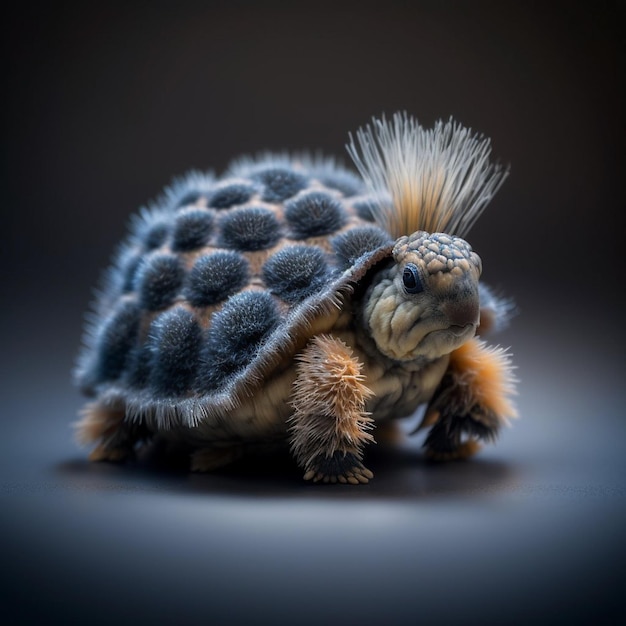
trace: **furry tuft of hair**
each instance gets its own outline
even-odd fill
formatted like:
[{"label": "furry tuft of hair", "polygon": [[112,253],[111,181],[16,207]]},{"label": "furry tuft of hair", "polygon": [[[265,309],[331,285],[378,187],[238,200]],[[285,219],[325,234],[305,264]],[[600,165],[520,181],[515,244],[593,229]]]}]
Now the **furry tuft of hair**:
[{"label": "furry tuft of hair", "polygon": [[350,141],[346,148],[367,185],[373,191],[378,203],[374,210],[376,222],[396,238],[422,230],[429,232],[444,232],[464,237],[508,175],[508,169],[489,161],[491,150],[490,139],[474,133],[451,118],[448,122],[438,121],[432,129],[425,129],[405,112],[395,114],[391,121],[373,118],[372,124],[358,130],[355,139],[350,133]]},{"label": "furry tuft of hair", "polygon": [[360,461],[364,444],[375,440],[369,431],[373,428],[373,420],[365,410],[366,400],[374,394],[365,384],[365,377],[362,373],[362,364],[354,357],[351,349],[339,339],[329,335],[318,335],[312,339],[308,346],[297,358],[298,376],[293,386],[292,405],[295,413],[288,419],[292,452],[302,467],[309,471],[322,450],[328,459],[338,452],[344,454],[351,453]]},{"label": "furry tuft of hair", "polygon": [[489,346],[482,340],[475,337],[451,353],[450,358],[450,367],[452,371],[460,373],[464,390],[465,407],[459,406],[456,412],[461,415],[468,413],[475,406],[484,407],[489,418],[484,424],[493,429],[509,424],[509,420],[518,416],[517,410],[511,398],[516,392],[516,379],[510,353],[500,346]]}]

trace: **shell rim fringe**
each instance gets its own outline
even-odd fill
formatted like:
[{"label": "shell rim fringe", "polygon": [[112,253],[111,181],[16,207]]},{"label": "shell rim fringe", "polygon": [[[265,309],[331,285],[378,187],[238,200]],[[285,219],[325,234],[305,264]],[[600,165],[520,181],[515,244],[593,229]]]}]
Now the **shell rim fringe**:
[{"label": "shell rim fringe", "polygon": [[193,428],[208,420],[220,421],[227,412],[236,408],[259,387],[265,376],[287,355],[294,352],[298,343],[298,337],[310,327],[314,319],[322,317],[335,309],[341,308],[342,299],[353,292],[355,284],[361,279],[377,264],[391,255],[394,243],[390,243],[363,254],[353,266],[345,271],[323,291],[305,301],[285,318],[281,324],[263,344],[257,356],[244,369],[237,373],[223,390],[199,396],[176,399],[156,399],[148,390],[138,391],[125,388],[116,383],[101,385],[94,390],[99,401],[110,407],[126,406],[126,420],[135,423],[145,423],[150,427],[160,430],[168,430],[180,427]]}]

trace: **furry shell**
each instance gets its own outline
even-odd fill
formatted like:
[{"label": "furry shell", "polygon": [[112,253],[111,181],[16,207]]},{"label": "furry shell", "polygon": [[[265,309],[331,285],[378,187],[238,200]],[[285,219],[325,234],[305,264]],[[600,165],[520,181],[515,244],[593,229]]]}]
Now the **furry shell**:
[{"label": "furry shell", "polygon": [[295,354],[313,334],[330,330],[338,315],[341,299],[368,269],[390,253],[392,241],[388,233],[374,223],[372,198],[361,180],[329,159],[267,155],[235,163],[221,180],[195,172],[168,188],[155,205],[144,209],[132,221],[129,235],[115,256],[89,318],[75,375],[82,390],[111,406],[125,404],[129,419],[149,420],[159,428],[196,425],[207,415],[219,415],[237,405],[270,371]]},{"label": "furry shell", "polygon": [[389,123],[384,117],[359,131],[348,147],[362,180],[330,159],[305,155],[265,155],[237,160],[221,179],[194,171],[168,188],[155,204],[142,210],[132,221],[129,235],[116,254],[90,313],[75,377],[82,390],[110,407],[125,407],[127,420],[150,421],[155,428],[194,426],[210,415],[219,418],[251,394],[274,369],[287,366],[312,336],[331,331],[346,296],[368,270],[391,254],[394,239],[420,231],[443,232],[464,236],[506,177],[507,170],[489,162],[490,141],[451,121],[427,131],[406,114],[396,114]]}]

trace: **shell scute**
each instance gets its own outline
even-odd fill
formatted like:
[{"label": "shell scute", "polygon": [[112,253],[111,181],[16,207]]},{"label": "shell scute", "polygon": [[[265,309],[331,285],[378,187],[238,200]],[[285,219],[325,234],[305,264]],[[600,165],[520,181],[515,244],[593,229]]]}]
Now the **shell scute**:
[{"label": "shell scute", "polygon": [[196,375],[201,337],[201,329],[194,316],[181,306],[176,306],[159,315],[152,323],[148,340],[149,352],[148,370],[149,374],[149,386],[154,393],[159,396],[178,396],[187,393]]},{"label": "shell scute", "polygon": [[227,181],[226,183],[218,186],[208,194],[207,201],[209,207],[217,209],[227,209],[248,202],[257,190],[257,186],[247,181]]},{"label": "shell scute", "polygon": [[262,195],[262,200],[274,203],[282,202],[291,197],[306,187],[308,183],[308,178],[304,175],[290,168],[285,167],[269,166],[260,169],[252,175],[253,179],[261,183],[264,187]]},{"label": "shell scute", "polygon": [[279,323],[279,313],[278,308],[271,295],[263,291],[247,291],[235,295],[228,299],[223,308],[215,314],[204,345],[201,360],[201,367],[196,386],[199,392],[208,392],[217,390],[230,375],[247,367],[256,355],[267,337]]},{"label": "shell scute", "polygon": [[272,211],[266,207],[256,207],[236,208],[223,217],[221,224],[221,234],[219,242],[221,246],[243,251],[251,251],[262,250],[273,247],[281,236],[281,229],[280,224]]},{"label": "shell scute", "polygon": [[140,318],[140,311],[136,302],[131,300],[122,300],[112,314],[102,326],[96,349],[96,356],[93,375],[98,380],[109,381],[117,379],[124,372],[129,354],[136,340],[138,334]]},{"label": "shell scute", "polygon": [[345,225],[347,217],[341,203],[330,194],[318,191],[312,191],[301,195],[285,203],[285,217],[291,232],[291,236],[295,239],[303,239],[335,233]]},{"label": "shell scute", "polygon": [[188,276],[185,292],[185,296],[193,307],[205,307],[218,304],[247,285],[249,281],[249,263],[244,256],[233,251],[217,251],[202,256],[197,259]]},{"label": "shell scute", "polygon": [[173,303],[183,284],[185,273],[183,266],[179,257],[171,253],[163,252],[156,252],[143,259],[142,266],[138,269],[137,282],[137,288],[139,303],[142,308],[149,311],[154,311],[162,309]]},{"label": "shell scute", "polygon": [[325,258],[324,250],[316,246],[294,245],[285,247],[267,260],[263,267],[263,280],[272,293],[290,304],[302,302],[308,297],[322,290],[328,282],[330,269]]},{"label": "shell scute", "polygon": [[215,219],[212,212],[201,208],[191,208],[179,213],[174,220],[174,228],[172,236],[172,250],[178,252],[183,252],[192,251],[204,247],[208,241],[213,230]]}]

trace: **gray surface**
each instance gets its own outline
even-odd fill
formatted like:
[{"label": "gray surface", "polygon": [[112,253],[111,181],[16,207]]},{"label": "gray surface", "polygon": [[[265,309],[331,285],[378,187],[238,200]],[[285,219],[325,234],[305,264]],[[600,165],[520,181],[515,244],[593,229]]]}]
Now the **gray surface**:
[{"label": "gray surface", "polygon": [[[624,111],[623,10],[615,3],[367,2],[346,7],[235,1],[152,3],[144,10],[134,4],[16,5],[5,21],[8,59],[3,137],[0,269],[0,552],[2,556],[0,606],[2,624],[217,624],[226,622],[316,624],[617,623],[624,614],[622,597],[626,510],[623,284]],[[375,114],[406,109],[427,124],[450,115],[493,138],[495,155],[512,166],[512,174],[468,238],[482,257],[487,281],[516,299],[521,314],[497,341],[512,346],[520,377],[520,419],[472,462],[433,466],[422,462],[421,437],[394,448],[376,447],[368,458],[376,479],[366,487],[307,486],[288,458],[256,459],[213,476],[194,476],[149,457],[131,466],[90,465],[71,439],[70,424],[83,401],[68,382],[92,285],[122,233],[128,214],[157,193],[170,178],[192,167],[221,169],[236,155],[267,149],[318,149],[340,156],[348,134]]]},{"label": "gray surface", "polygon": [[93,465],[71,444],[67,419],[79,405],[79,398],[66,389],[64,368],[42,360],[27,365],[45,383],[36,399],[20,382],[18,367],[9,380],[9,398],[16,420],[5,432],[3,443],[0,534],[3,544],[3,604],[18,623],[127,623],[137,619],[152,623],[224,623],[238,617],[252,623],[405,623],[419,619],[440,623],[561,623],[617,623],[617,615],[624,615],[620,594],[626,554],[623,529],[626,518],[623,397],[614,363],[595,368],[592,386],[586,364],[570,358],[555,336],[538,351],[536,336],[525,337],[523,320],[505,337],[514,343],[522,380],[519,403],[522,416],[495,447],[486,448],[474,461],[433,466],[423,462],[417,441],[374,449],[369,458],[376,477],[368,487],[318,487],[304,484],[288,458],[254,459],[213,476],[191,475],[151,454],[132,466]]}]

